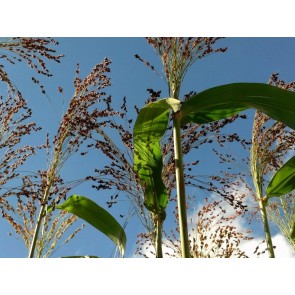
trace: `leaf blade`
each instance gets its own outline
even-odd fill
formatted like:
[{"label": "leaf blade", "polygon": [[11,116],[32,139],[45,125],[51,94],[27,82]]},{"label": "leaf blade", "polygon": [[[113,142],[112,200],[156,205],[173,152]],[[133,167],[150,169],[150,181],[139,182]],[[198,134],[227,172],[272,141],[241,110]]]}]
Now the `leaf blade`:
[{"label": "leaf blade", "polygon": [[295,129],[295,93],[290,91],[284,90],[277,87],[261,83],[234,83],[215,87],[206,90],[194,96],[183,102],[181,109],[181,121],[182,125],[192,122],[199,123],[207,123],[226,118],[249,108],[254,108],[265,113],[274,119],[282,122],[293,129]]},{"label": "leaf blade", "polygon": [[288,193],[293,190],[295,189],[295,156],[294,156],[288,160],[275,174],[269,183],[267,188],[266,191],[266,195],[267,197],[274,196],[281,196]]},{"label": "leaf blade", "polygon": [[110,238],[119,248],[123,257],[125,251],[126,243],[126,235],[124,230],[114,217],[104,209],[91,200],[85,197],[77,195],[72,195],[62,204],[56,205],[55,208],[71,213],[86,221],[100,231]]},{"label": "leaf blade", "polygon": [[166,131],[168,123],[170,109],[177,109],[177,103],[171,99],[162,99],[160,100],[149,104],[140,110],[134,126],[133,134],[134,142],[134,168],[137,172],[144,187],[145,195],[145,205],[148,210],[158,214],[164,211],[168,202],[168,193],[161,176],[163,165],[162,151],[161,150],[160,141]]}]

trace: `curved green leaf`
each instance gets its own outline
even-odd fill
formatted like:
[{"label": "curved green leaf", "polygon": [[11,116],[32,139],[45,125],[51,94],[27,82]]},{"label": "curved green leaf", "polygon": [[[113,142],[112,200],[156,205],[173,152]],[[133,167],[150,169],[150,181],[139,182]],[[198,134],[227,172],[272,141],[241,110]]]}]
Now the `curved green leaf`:
[{"label": "curved green leaf", "polygon": [[67,212],[75,215],[84,220],[109,237],[119,248],[123,257],[126,244],[126,235],[123,228],[121,226],[111,214],[91,200],[85,197],[77,195],[72,195],[62,204],[56,205],[55,208],[60,209]]},{"label": "curved green leaf", "polygon": [[168,123],[170,109],[177,110],[179,107],[180,102],[176,99],[168,98],[146,105],[139,113],[135,124],[133,133],[134,143],[134,169],[137,171],[144,188],[145,200],[145,205],[147,209],[155,213],[162,213],[166,207],[168,202],[168,197],[167,190],[163,182],[161,174],[162,173],[163,163],[160,141],[166,131]]},{"label": "curved green leaf", "polygon": [[266,190],[266,193],[267,197],[274,196],[281,196],[288,193],[293,190],[295,189],[295,156],[294,156],[286,162],[275,174],[271,180]]},{"label": "curved green leaf", "polygon": [[181,109],[181,124],[183,125],[191,122],[200,123],[207,123],[218,120],[223,119],[238,113],[246,109],[254,108],[265,113],[274,119],[282,122],[293,129],[295,129],[295,93],[290,91],[284,90],[277,87],[266,84],[258,83],[234,83],[208,89],[194,96],[183,102]]}]

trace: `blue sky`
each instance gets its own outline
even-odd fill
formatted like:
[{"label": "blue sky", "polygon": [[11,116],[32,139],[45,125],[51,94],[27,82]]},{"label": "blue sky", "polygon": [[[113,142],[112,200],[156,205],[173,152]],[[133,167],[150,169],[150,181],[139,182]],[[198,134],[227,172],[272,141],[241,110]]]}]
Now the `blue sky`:
[{"label": "blue sky", "polygon": [[[162,97],[168,97],[166,82],[134,58],[134,55],[138,53],[143,59],[148,60],[160,71],[161,69],[159,58],[143,38],[85,38],[57,38],[60,44],[57,48],[58,52],[65,55],[60,65],[50,64],[50,69],[55,76],[44,81],[50,100],[40,94],[39,90],[31,82],[31,74],[24,64],[15,67],[11,67],[10,72],[15,83],[22,91],[33,110],[33,117],[44,130],[54,134],[60,119],[74,90],[73,85],[76,63],[80,64],[82,77],[88,74],[94,65],[107,57],[112,61],[110,77],[113,85],[106,91],[113,96],[114,105],[120,106],[123,96],[126,96],[128,105],[132,110],[134,103],[141,108],[148,95],[146,89],[162,90]],[[187,75],[180,96],[192,90],[199,92],[213,86],[236,82],[259,82],[266,83],[270,75],[275,72],[280,72],[280,78],[288,82],[295,80],[295,38],[226,38],[216,43],[216,46],[228,46],[228,52],[214,54],[196,62]],[[59,257],[65,255],[96,255],[104,257],[111,257],[115,248],[109,239],[88,226],[68,245],[60,249],[53,257]],[[26,250],[21,241],[9,236],[10,228],[0,219],[1,230],[0,235],[0,257],[26,257]],[[76,179],[84,172],[80,170],[90,171],[96,165],[100,165],[102,160],[94,156],[86,162],[70,161],[64,167],[64,179]],[[127,247],[126,256],[131,258],[135,249],[136,234],[143,230],[138,221],[134,218],[127,226]],[[81,194],[90,197],[104,207],[105,200],[103,196],[85,186],[75,188],[74,193]],[[248,121],[241,129],[244,135],[250,135],[252,123]],[[37,160],[31,164],[35,167],[46,167],[46,162]],[[57,86],[62,86],[65,92],[62,96],[57,94]],[[39,142],[43,139],[40,133],[40,137],[36,136],[33,141]],[[201,158],[209,158],[211,155],[197,154]],[[111,214],[118,215],[120,211],[114,208]],[[122,206],[127,209],[129,205],[125,202]],[[111,193],[105,193],[108,197]]]}]

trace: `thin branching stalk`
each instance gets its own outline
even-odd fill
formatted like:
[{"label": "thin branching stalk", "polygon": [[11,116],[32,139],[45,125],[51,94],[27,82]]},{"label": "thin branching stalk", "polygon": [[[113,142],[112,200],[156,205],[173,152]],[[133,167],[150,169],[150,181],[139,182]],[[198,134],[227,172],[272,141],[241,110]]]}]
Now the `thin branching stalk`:
[{"label": "thin branching stalk", "polygon": [[294,236],[295,230],[295,199],[294,191],[290,193],[282,196],[278,198],[273,198],[266,209],[268,216],[269,220],[273,222],[278,228],[288,241],[295,251],[295,241],[292,237]]}]

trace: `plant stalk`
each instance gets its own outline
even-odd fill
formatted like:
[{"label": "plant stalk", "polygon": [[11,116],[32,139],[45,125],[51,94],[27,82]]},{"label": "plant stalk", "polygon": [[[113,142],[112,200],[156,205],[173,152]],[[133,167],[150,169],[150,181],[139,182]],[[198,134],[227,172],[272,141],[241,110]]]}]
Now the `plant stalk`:
[{"label": "plant stalk", "polygon": [[259,175],[259,170],[256,165],[258,164],[256,163],[252,168],[252,174],[253,178],[259,205],[260,212],[264,228],[265,237],[267,245],[268,252],[269,254],[269,258],[275,258],[271,235],[267,216],[266,207],[266,202],[267,202],[266,198],[263,198],[262,191],[261,179]]},{"label": "plant stalk", "polygon": [[38,216],[35,228],[34,233],[32,240],[31,245],[29,252],[28,258],[34,258],[34,255],[37,242],[41,224],[44,217],[47,206],[47,202],[50,190],[50,188],[52,184],[53,179],[52,177],[48,184],[43,196],[41,208]]},{"label": "plant stalk", "polygon": [[271,235],[268,221],[266,209],[266,200],[263,198],[259,198],[259,206],[263,223],[264,227],[265,236],[267,245],[268,252],[269,254],[269,258],[275,258],[274,249],[273,247]]},{"label": "plant stalk", "polygon": [[160,217],[157,218],[156,227],[156,258],[163,258],[162,245],[162,221]]},{"label": "plant stalk", "polygon": [[28,258],[34,258],[34,255],[37,242],[38,238],[38,236],[40,228],[46,207],[45,205],[42,205],[38,217],[34,232],[33,238],[32,240],[30,249]]},{"label": "plant stalk", "polygon": [[186,208],[185,183],[184,179],[183,162],[181,143],[181,138],[180,117],[180,113],[176,112],[173,116],[173,125],[174,147],[174,151],[176,175],[176,183],[178,206],[179,223],[180,229],[181,251],[182,258],[190,258],[188,231],[187,219]]},{"label": "plant stalk", "polygon": [[262,220],[264,228],[265,237],[267,245],[268,252],[269,254],[269,258],[275,258],[273,246],[272,241],[267,215],[266,207],[267,199],[263,197],[263,172],[265,168],[266,162],[263,151],[261,150],[258,138],[259,138],[259,131],[261,127],[259,124],[259,114],[256,110],[252,131],[252,145],[250,154],[251,160],[251,172],[258,202]]},{"label": "plant stalk", "polygon": [[[40,228],[43,218],[44,218],[48,200],[50,194],[50,190],[54,180],[56,173],[57,168],[60,162],[60,156],[62,151],[63,145],[68,136],[69,127],[67,127],[67,128],[61,137],[55,152],[54,158],[51,166],[49,170],[47,184],[43,197],[40,210],[35,228],[33,237],[29,253],[29,258],[33,258],[34,256],[36,246],[38,238]],[[72,121],[72,116],[71,119]]]}]

